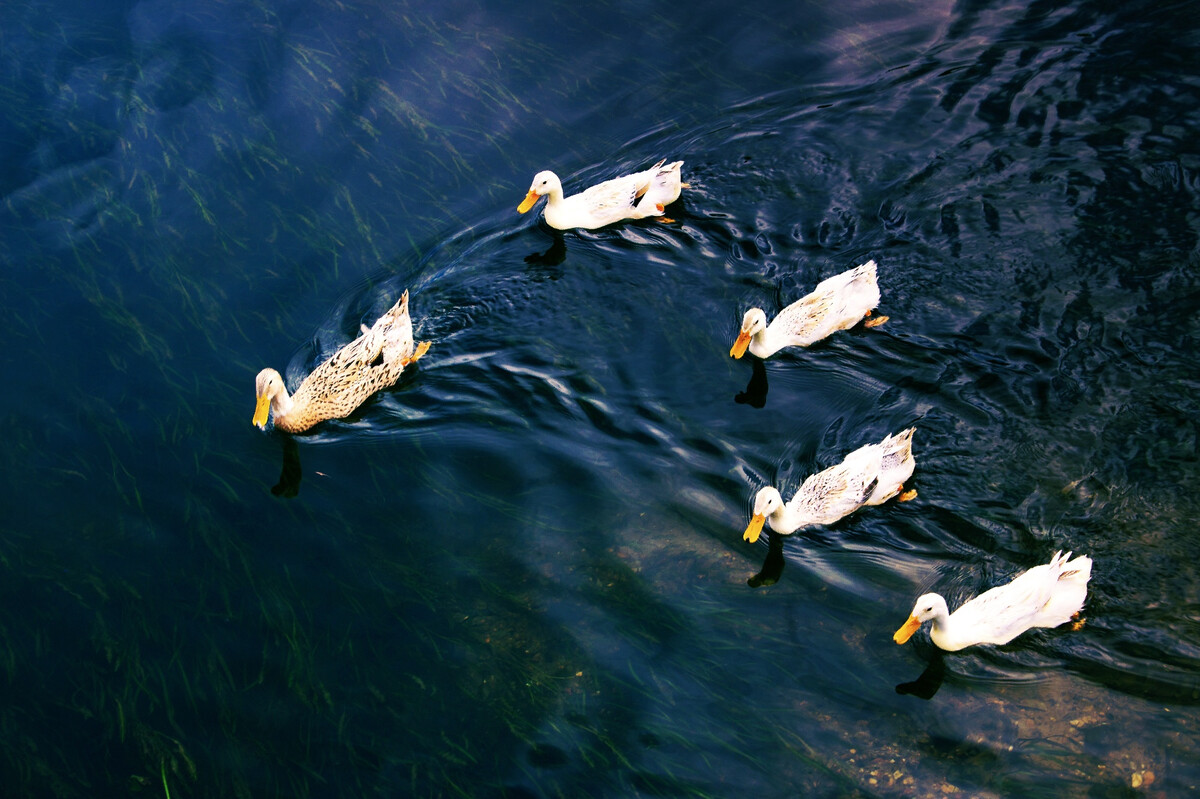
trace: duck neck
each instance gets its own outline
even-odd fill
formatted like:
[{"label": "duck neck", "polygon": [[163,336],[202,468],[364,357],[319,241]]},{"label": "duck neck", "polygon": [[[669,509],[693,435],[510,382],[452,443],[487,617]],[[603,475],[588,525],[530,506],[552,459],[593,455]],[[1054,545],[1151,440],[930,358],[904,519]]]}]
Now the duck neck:
[{"label": "duck neck", "polygon": [[784,503],[768,517],[772,529],[782,534],[790,534],[800,527],[803,521],[795,510]]},{"label": "duck neck", "polygon": [[769,357],[779,350],[782,346],[777,340],[769,327],[767,327],[753,335],[749,347],[749,351],[754,355],[760,358],[765,358]]},{"label": "duck neck", "polygon": [[285,387],[281,387],[279,391],[272,397],[271,404],[272,413],[277,427],[280,420],[292,412],[295,404],[291,396]]},{"label": "duck neck", "polygon": [[947,611],[942,611],[931,620],[931,638],[938,647],[946,651],[956,651],[964,645],[958,641],[952,628],[951,620]]}]

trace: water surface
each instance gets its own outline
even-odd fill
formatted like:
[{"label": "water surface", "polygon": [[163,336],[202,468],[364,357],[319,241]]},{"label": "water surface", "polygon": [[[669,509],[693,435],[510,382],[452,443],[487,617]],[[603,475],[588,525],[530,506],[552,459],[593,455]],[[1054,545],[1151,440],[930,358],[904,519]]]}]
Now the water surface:
[{"label": "water surface", "polygon": [[[657,9],[639,5],[300,2],[12,3],[0,10],[0,239],[6,379],[0,642],[0,769],[15,795],[328,796],[1056,796],[1189,795],[1200,779],[1200,538],[1196,537],[1198,236],[1199,19],[1187,3],[851,3]],[[295,442],[251,428],[253,374],[274,365],[294,384],[407,289],[428,356],[395,387]],[[956,604],[1061,550],[1091,554],[1096,564],[1082,630],[1038,630],[1007,644],[939,658],[924,634],[902,649],[889,639],[919,593],[935,589]],[[916,501],[868,509],[831,526],[751,545],[740,538],[761,485],[792,489],[854,448],[915,424]],[[756,367],[726,355],[745,308],[780,309],[828,275],[877,259],[887,325],[850,331]],[[666,158],[682,159],[689,188],[663,221],[560,234],[515,209],[536,170],[554,168],[572,190]]]}]

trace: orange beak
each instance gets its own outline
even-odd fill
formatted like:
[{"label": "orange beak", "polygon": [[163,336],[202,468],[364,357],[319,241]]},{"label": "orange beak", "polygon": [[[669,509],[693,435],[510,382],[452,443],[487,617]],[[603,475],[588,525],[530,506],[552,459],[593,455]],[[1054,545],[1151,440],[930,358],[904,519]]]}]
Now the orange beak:
[{"label": "orange beak", "polygon": [[743,329],[739,334],[730,351],[730,356],[736,359],[740,359],[745,353],[751,340],[751,335]]},{"label": "orange beak", "polygon": [[921,626],[921,622],[915,615],[911,615],[901,628],[896,631],[893,637],[896,644],[905,644]]},{"label": "orange beak", "polygon": [[252,418],[252,423],[261,429],[266,428],[271,400],[269,394],[263,394],[257,398],[256,406],[254,414]]},{"label": "orange beak", "polygon": [[762,514],[754,514],[743,535],[743,539],[753,543],[757,541],[761,533],[766,517]]},{"label": "orange beak", "polygon": [[518,212],[524,214],[530,210],[538,200],[539,196],[536,192],[531,189],[517,208]]}]

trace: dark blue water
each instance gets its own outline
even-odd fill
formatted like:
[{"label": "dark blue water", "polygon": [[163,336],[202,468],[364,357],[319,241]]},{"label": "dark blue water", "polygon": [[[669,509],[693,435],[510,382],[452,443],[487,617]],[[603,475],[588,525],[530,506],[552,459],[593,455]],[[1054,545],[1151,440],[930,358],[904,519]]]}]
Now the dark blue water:
[{"label": "dark blue water", "polygon": [[[1200,16],[1191,3],[1136,2],[725,4],[332,3],[11,2],[0,10],[0,230],[5,444],[0,556],[0,777],[9,796],[1059,796],[1190,795],[1200,780],[1200,502],[1196,501],[1200,284]],[[392,389],[295,442],[251,427],[254,373],[274,365],[294,384],[407,289],[428,355]],[[925,636],[898,648],[890,636],[926,589],[960,602],[1062,549],[1095,558],[1085,624],[938,658]],[[915,424],[916,501],[868,509],[830,527],[742,542],[754,492],[769,482],[785,492],[855,447]],[[848,332],[755,368],[726,354],[747,306],[778,310],[829,275],[876,258],[887,325]],[[536,170],[554,168],[572,190],[667,158],[682,159],[689,188],[661,221],[560,235],[515,209]]]}]

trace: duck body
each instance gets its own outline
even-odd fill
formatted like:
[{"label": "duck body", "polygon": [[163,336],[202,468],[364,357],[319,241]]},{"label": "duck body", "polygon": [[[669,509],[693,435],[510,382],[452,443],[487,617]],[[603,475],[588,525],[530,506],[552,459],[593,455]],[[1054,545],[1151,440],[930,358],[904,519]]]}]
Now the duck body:
[{"label": "duck body", "polygon": [[[786,535],[804,527],[830,524],[865,506],[881,504],[899,494],[915,469],[915,461],[911,449],[915,428],[909,428],[897,434],[887,436],[879,443],[866,445],[852,452],[840,463],[808,477],[790,501],[785,504],[778,490],[770,486],[762,488],[756,496],[752,519],[742,538],[753,543],[758,539],[765,521],[773,531]],[[911,492],[901,499],[910,499],[916,494]]]},{"label": "duck body", "polygon": [[574,195],[564,196],[561,180],[551,171],[542,171],[535,176],[525,199],[518,207],[520,214],[530,211],[542,195],[548,197],[544,213],[546,221],[551,227],[561,230],[576,228],[592,229],[628,219],[638,219],[662,215],[666,206],[678,199],[682,189],[681,172],[682,160],[667,165],[664,159],[649,169],[603,182]]},{"label": "duck body", "polygon": [[936,593],[926,594],[918,598],[909,619],[893,636],[897,644],[904,644],[926,620],[932,622],[931,641],[943,651],[957,651],[976,644],[1006,644],[1020,634],[1034,627],[1056,627],[1071,620],[1083,607],[1092,565],[1091,559],[1083,555],[1071,560],[1071,553],[1056,553],[1049,563],[1037,566],[1019,575],[1007,584],[993,588],[965,603],[951,614],[944,599]]},{"label": "duck body", "polygon": [[873,259],[859,266],[821,281],[811,293],[784,308],[768,326],[765,311],[753,307],[745,313],[738,337],[730,351],[732,357],[741,358],[747,350],[759,358],[768,358],[784,347],[795,346],[807,347],[839,330],[851,328],[871,313],[881,300],[877,280],[877,265]]},{"label": "duck body", "polygon": [[293,395],[289,395],[281,375],[274,368],[263,369],[256,377],[256,409],[251,422],[265,430],[269,416],[278,430],[289,433],[303,432],[321,421],[347,416],[374,393],[395,384],[405,367],[419,359],[428,350],[429,342],[414,345],[412,324],[408,304],[408,291],[369,328],[363,325],[359,336],[339,349],[309,374]]}]

